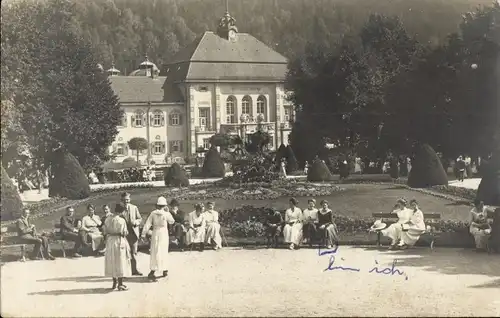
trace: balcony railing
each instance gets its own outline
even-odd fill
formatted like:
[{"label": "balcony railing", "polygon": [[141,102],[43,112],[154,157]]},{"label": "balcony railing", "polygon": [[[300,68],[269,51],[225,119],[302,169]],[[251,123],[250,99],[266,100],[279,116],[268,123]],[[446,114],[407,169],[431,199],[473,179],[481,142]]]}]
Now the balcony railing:
[{"label": "balcony railing", "polygon": [[208,126],[196,126],[195,129],[196,132],[213,132],[216,130],[211,128],[213,127]]}]

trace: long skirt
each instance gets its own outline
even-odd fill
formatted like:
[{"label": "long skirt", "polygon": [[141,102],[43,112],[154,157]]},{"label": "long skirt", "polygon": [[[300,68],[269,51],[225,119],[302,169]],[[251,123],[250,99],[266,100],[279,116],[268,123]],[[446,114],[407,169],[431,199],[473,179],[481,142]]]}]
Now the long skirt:
[{"label": "long skirt", "polygon": [[89,242],[91,245],[93,251],[95,251],[101,248],[104,243],[104,237],[102,233],[97,231],[95,232],[91,232],[87,233],[87,238]]},{"label": "long skirt", "polygon": [[303,226],[303,233],[304,237],[310,240],[316,240],[317,238],[317,225],[314,223],[305,223]]},{"label": "long skirt", "polygon": [[131,276],[131,260],[130,247],[126,238],[118,236],[107,235],[106,241],[105,262],[105,276],[114,278]]},{"label": "long skirt", "polygon": [[480,229],[476,226],[471,225],[469,229],[471,234],[473,235],[475,242],[476,248],[481,249],[485,249],[487,246],[491,231],[490,229]]},{"label": "long skirt", "polygon": [[286,224],[283,229],[284,235],[284,241],[289,244],[292,243],[296,245],[298,245],[302,239],[303,234],[302,231],[303,227],[302,223],[296,223],[292,225]]},{"label": "long skirt", "polygon": [[338,232],[337,228],[335,224],[330,224],[324,229],[323,230],[319,229],[319,232],[323,234],[323,236],[324,238],[325,236],[327,245],[333,245],[338,243],[339,241]]},{"label": "long skirt", "polygon": [[198,231],[196,233],[193,229],[189,229],[187,233],[186,234],[186,243],[189,245],[195,243],[202,243],[205,241],[205,237],[206,229],[203,227],[197,227]]},{"label": "long skirt", "polygon": [[221,230],[220,224],[218,223],[212,222],[214,223],[208,223],[207,226],[206,230],[205,243],[210,244],[212,240],[213,240],[218,248],[222,248],[222,240],[220,232]]},{"label": "long skirt", "polygon": [[167,270],[169,253],[169,237],[168,226],[156,228],[152,231],[150,250],[150,271],[163,270]]},{"label": "long skirt", "polygon": [[400,245],[406,244],[404,245],[412,246],[417,242],[421,235],[425,233],[425,229],[421,229],[411,228],[406,231],[401,231],[401,240]]},{"label": "long skirt", "polygon": [[402,228],[401,223],[393,223],[395,224],[391,224],[387,229],[381,230],[382,235],[390,238],[392,242],[391,244],[395,244],[398,243],[401,238],[402,232]]}]

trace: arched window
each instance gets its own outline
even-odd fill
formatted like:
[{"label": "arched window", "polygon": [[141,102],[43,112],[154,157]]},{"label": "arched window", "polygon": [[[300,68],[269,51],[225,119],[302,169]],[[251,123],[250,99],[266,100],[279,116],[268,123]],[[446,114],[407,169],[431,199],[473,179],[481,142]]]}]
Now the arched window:
[{"label": "arched window", "polygon": [[236,123],[236,98],[233,96],[229,96],[226,101],[226,123]]},{"label": "arched window", "polygon": [[182,115],[179,111],[175,110],[171,112],[169,116],[169,124],[172,126],[177,126],[182,125]]},{"label": "arched window", "polygon": [[155,127],[163,126],[164,124],[164,117],[163,112],[159,110],[155,110],[153,113],[151,120],[152,124],[152,126],[157,126]]},{"label": "arched window", "polygon": [[267,121],[267,110],[266,112],[267,104],[266,96],[260,95],[257,100],[257,114],[263,114],[266,121]]},{"label": "arched window", "polygon": [[132,117],[132,125],[135,127],[142,127],[144,124],[145,119],[145,115],[144,111],[140,110],[137,110]]},{"label": "arched window", "polygon": [[242,102],[242,114],[247,114],[245,115],[251,116],[252,114],[252,100],[250,96],[247,95],[243,97]]}]

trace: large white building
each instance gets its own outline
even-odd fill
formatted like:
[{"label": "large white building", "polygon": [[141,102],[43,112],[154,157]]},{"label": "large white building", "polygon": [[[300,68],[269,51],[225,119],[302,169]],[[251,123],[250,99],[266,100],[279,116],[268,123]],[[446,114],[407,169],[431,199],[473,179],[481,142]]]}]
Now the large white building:
[{"label": "large white building", "polygon": [[125,113],[118,135],[110,150],[116,157],[115,161],[120,162],[129,157],[136,158],[136,153],[128,149],[127,142],[134,137],[142,137],[149,141],[150,149],[140,153],[140,161],[144,164],[149,160],[159,164],[182,163],[187,156],[194,155],[199,147],[208,148],[210,137],[218,132],[241,135],[251,133],[257,129],[257,122],[272,135],[271,147],[274,148],[282,143],[287,144],[289,134],[291,129],[290,122],[293,118],[293,108],[286,100],[284,82],[287,69],[287,59],[251,35],[244,33],[238,33],[233,18],[227,13],[221,20],[217,33],[206,32],[195,40],[192,44],[183,49],[167,64],[163,66],[161,72],[156,65],[146,59],[139,68],[128,76],[118,76],[119,71],[113,68],[109,70],[111,84]]}]

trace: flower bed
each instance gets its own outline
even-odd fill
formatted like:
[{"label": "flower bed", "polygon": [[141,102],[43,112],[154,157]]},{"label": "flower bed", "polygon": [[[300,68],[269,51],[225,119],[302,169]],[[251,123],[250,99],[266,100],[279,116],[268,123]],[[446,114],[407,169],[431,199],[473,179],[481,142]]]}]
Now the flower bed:
[{"label": "flower bed", "polygon": [[[264,236],[264,229],[263,224],[266,216],[270,209],[268,208],[259,208],[247,205],[237,208],[224,210],[219,213],[220,221],[222,225],[228,227],[232,236],[239,237],[252,237],[256,238]],[[374,223],[375,219],[370,217],[364,218],[357,218],[336,214],[335,221],[341,236],[345,234],[349,235],[362,233],[366,233],[370,226]],[[431,225],[437,231],[443,233],[456,233],[462,235],[468,235],[468,224],[461,221],[441,220]],[[285,213],[281,211],[283,215]]]}]

